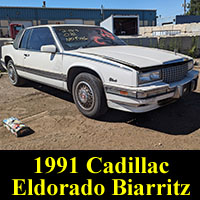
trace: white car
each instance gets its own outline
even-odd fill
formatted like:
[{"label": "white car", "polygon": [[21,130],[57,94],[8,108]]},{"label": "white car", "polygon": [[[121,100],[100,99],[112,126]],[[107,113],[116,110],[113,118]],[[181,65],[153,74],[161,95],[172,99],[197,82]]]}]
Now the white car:
[{"label": "white car", "polygon": [[26,78],[38,82],[72,93],[74,101],[80,112],[89,117],[95,118],[105,113],[108,107],[120,110],[138,113],[149,111],[170,103],[196,89],[198,77],[198,72],[193,69],[193,61],[190,57],[172,52],[157,49],[133,46],[128,46],[121,40],[103,28],[96,26],[74,25],[44,25],[46,26],[29,27],[19,33],[13,44],[8,44],[2,47],[2,56],[1,61],[5,69],[7,69],[10,81],[13,85],[17,86],[23,84]]}]

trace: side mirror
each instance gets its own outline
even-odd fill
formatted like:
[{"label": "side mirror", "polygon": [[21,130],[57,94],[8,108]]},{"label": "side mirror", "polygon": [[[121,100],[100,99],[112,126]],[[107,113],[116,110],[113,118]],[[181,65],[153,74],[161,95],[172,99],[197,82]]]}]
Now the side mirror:
[{"label": "side mirror", "polygon": [[41,52],[53,53],[56,53],[56,46],[54,45],[45,45],[41,46],[41,50],[40,48]]}]

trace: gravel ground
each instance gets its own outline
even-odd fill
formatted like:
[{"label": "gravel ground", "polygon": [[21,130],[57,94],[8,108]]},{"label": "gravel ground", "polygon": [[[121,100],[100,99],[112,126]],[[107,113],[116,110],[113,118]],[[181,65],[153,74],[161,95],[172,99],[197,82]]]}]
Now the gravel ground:
[{"label": "gravel ground", "polygon": [[[77,109],[71,96],[65,92],[42,85],[30,82],[25,87],[14,87],[9,83],[7,75],[0,76],[0,149],[60,149],[64,150],[75,149],[83,150],[88,149],[96,150],[103,149],[126,149],[131,150],[142,149],[152,150],[157,149],[161,150],[168,149],[200,149],[200,80],[198,85],[198,89],[189,96],[179,100],[175,103],[148,113],[138,114],[122,112],[110,109],[108,113],[99,120],[94,120],[84,117]],[[34,130],[33,134],[21,138],[17,138],[6,129],[2,124],[2,120],[12,116],[17,117]]]}]

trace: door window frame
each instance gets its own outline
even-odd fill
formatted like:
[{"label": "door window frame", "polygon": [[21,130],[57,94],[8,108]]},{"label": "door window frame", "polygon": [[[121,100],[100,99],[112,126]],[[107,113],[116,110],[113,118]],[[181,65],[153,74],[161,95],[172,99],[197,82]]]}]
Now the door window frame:
[{"label": "door window frame", "polygon": [[[33,52],[48,53],[46,52],[42,52],[41,50],[31,49],[28,48],[28,45],[31,39],[32,33],[34,29],[44,29],[42,28],[48,29],[53,39],[54,43],[55,44],[51,44],[56,46],[56,52],[54,53],[60,52],[55,39],[53,34],[52,33],[50,28],[48,27],[35,27],[37,28],[32,28],[26,29],[20,39],[19,46],[18,48],[21,50],[24,50]],[[30,31],[28,34],[28,38],[26,42],[26,48],[20,48],[23,38],[25,34],[29,29]]]}]

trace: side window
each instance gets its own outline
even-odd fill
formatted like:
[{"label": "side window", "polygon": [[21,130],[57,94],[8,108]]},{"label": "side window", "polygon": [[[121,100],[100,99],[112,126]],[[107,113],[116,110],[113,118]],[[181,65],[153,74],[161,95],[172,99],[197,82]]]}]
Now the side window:
[{"label": "side window", "polygon": [[32,32],[28,43],[28,47],[27,48],[31,50],[35,50],[40,51],[41,46],[46,45],[55,45],[55,42],[51,33],[49,29],[50,28],[43,27],[45,28],[38,28],[32,29]]},{"label": "side window", "polygon": [[31,31],[31,29],[27,29],[29,30],[26,30],[21,41],[20,46],[21,49],[26,49],[29,36],[29,35]]}]

